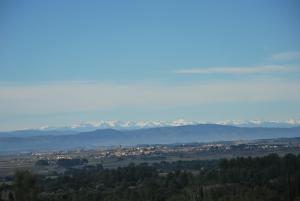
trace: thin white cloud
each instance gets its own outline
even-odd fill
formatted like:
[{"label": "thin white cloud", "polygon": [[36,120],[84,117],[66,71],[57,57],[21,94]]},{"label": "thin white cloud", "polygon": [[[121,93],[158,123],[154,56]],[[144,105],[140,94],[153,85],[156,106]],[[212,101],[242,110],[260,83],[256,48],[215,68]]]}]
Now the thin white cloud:
[{"label": "thin white cloud", "polygon": [[273,65],[263,65],[263,66],[243,67],[212,67],[206,68],[208,67],[199,68],[183,69],[175,70],[175,73],[180,74],[261,74],[270,73],[291,72],[296,72],[300,71],[300,68],[295,67],[293,66]]},{"label": "thin white cloud", "polygon": [[273,54],[270,58],[271,60],[278,61],[289,61],[300,60],[300,51],[292,51],[290,52],[284,52]]},{"label": "thin white cloud", "polygon": [[300,81],[276,80],[246,80],[242,81],[234,81],[212,82],[202,84],[196,83],[181,85],[165,85],[129,84],[125,85],[117,84],[89,83],[72,83],[50,84],[27,86],[19,86],[15,85],[11,86],[0,86],[0,106],[1,116],[5,117],[6,114],[12,115],[61,113],[66,112],[81,112],[105,110],[116,110],[120,108],[159,108],[174,107],[199,106],[204,103],[246,102],[273,101],[300,101]]}]

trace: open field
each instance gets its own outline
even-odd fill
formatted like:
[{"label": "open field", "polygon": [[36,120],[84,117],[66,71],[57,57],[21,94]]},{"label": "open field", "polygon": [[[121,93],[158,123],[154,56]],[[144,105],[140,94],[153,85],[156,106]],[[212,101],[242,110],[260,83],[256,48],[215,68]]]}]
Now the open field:
[{"label": "open field", "polygon": [[[286,139],[266,140],[243,142],[244,143],[231,142],[209,143],[197,144],[199,143],[183,144],[159,145],[150,145],[130,147],[119,147],[111,149],[76,150],[65,152],[46,152],[32,153],[13,155],[4,155],[0,156],[0,177],[3,177],[11,175],[18,169],[28,169],[39,174],[48,175],[64,172],[65,168],[61,167],[56,164],[57,160],[62,159],[74,159],[79,158],[88,160],[87,164],[75,166],[78,168],[85,166],[100,164],[105,168],[109,168],[124,167],[131,163],[139,164],[140,163],[157,163],[163,161],[171,162],[175,161],[204,160],[211,160],[223,158],[228,158],[252,156],[263,156],[272,153],[276,153],[282,155],[289,153],[300,154],[300,138],[288,138]],[[45,166],[39,166],[35,165],[38,160],[45,160],[49,161],[49,165]]]}]

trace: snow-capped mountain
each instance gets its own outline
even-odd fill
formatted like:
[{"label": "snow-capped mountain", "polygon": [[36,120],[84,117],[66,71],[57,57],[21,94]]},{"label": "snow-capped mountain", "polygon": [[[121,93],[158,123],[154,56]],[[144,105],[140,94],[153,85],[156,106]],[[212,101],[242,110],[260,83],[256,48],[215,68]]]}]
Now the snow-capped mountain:
[{"label": "snow-capped mountain", "polygon": [[231,120],[215,122],[190,121],[182,119],[178,119],[173,121],[130,121],[106,120],[85,122],[81,123],[73,124],[69,126],[60,127],[56,127],[44,126],[39,128],[27,129],[20,130],[14,131],[0,132],[0,137],[22,137],[54,135],[60,136],[61,135],[66,135],[75,134],[83,132],[87,132],[104,129],[112,129],[120,131],[127,131],[152,128],[172,127],[190,125],[218,125],[231,126],[242,127],[255,128],[259,127],[268,128],[290,128],[300,126],[300,119],[292,119],[284,121],[265,121],[251,120],[247,121],[237,120]]},{"label": "snow-capped mountain", "polygon": [[39,130],[65,130],[84,131],[89,131],[97,129],[106,129],[108,128],[120,130],[128,130],[146,128],[162,127],[171,126],[193,125],[196,124],[205,123],[203,122],[191,121],[187,121],[183,119],[177,119],[179,120],[171,121],[126,121],[112,120],[108,120],[92,121],[74,124],[67,126],[58,128],[56,127],[42,126],[44,127],[39,128]]},{"label": "snow-capped mountain", "polygon": [[143,144],[161,144],[207,142],[230,141],[239,141],[265,139],[288,138],[293,138],[300,137],[300,127],[284,128],[249,128],[225,125],[209,124],[199,124],[197,125],[175,126],[138,129],[132,130],[97,129],[97,130],[87,132],[71,133],[67,134],[66,131],[61,131],[57,130],[51,131],[25,131],[17,133],[6,133],[5,137],[0,138],[0,153],[12,153],[29,152],[43,150],[69,150],[79,148],[85,148],[89,149],[102,147],[115,146],[129,146]]},{"label": "snow-capped mountain", "polygon": [[38,129],[39,130],[70,130],[79,132],[86,131],[90,131],[98,129],[106,129],[108,128],[120,130],[128,130],[146,128],[162,127],[173,126],[194,125],[201,124],[209,124],[230,125],[242,127],[279,127],[286,128],[291,127],[300,126],[300,119],[291,119],[284,121],[270,121],[248,120],[230,120],[214,122],[192,121],[182,119],[178,119],[173,121],[130,121],[108,120],[93,121],[87,122],[74,124],[69,126],[61,127],[61,128],[45,126]]},{"label": "snow-capped mountain", "polygon": [[251,120],[246,121],[244,120],[231,120],[216,122],[216,124],[225,125],[230,125],[242,127],[275,127],[286,128],[291,127],[300,126],[300,119],[288,119],[290,120],[282,121],[269,121]]}]

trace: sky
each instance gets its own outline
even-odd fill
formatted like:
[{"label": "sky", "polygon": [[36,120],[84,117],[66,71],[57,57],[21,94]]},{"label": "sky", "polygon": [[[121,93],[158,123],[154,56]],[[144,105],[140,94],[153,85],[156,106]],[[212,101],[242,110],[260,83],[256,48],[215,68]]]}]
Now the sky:
[{"label": "sky", "polygon": [[283,120],[300,118],[300,2],[296,0],[255,0],[249,1],[233,0],[223,1],[213,0],[181,1],[177,0],[127,1],[98,1],[88,0],[18,1],[2,0],[0,7],[0,130],[11,130],[44,126],[60,126],[93,120],[169,120],[181,118],[189,120],[209,121],[232,120]]}]

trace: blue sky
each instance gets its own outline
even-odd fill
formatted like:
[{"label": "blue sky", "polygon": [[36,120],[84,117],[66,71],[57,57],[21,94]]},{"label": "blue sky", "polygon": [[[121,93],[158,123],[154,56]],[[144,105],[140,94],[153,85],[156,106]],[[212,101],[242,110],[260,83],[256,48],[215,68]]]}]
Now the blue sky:
[{"label": "blue sky", "polygon": [[300,2],[296,0],[277,1],[265,0],[241,1],[234,0],[224,1],[65,1],[4,1],[0,3],[0,130],[19,129],[47,125],[58,126],[77,122],[102,119],[137,120],[167,120],[182,118],[193,120],[212,121],[236,119],[282,120],[292,118],[300,118],[300,18]]}]

